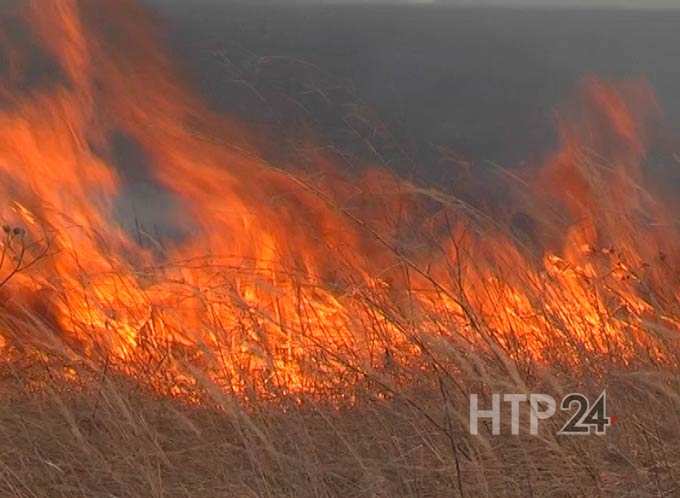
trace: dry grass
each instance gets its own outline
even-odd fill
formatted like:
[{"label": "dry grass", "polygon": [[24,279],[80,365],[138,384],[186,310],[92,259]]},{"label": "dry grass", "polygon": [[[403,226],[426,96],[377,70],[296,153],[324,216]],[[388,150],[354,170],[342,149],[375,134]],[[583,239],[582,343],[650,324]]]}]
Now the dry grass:
[{"label": "dry grass", "polygon": [[[543,361],[536,361],[531,344],[511,335],[518,318],[494,318],[470,300],[454,266],[449,273],[450,281],[439,281],[392,247],[403,269],[420,272],[434,286],[465,305],[466,321],[455,310],[435,305],[422,309],[420,323],[397,303],[396,293],[354,293],[346,311],[362,310],[366,330],[354,330],[353,342],[333,352],[301,337],[307,374],[333,390],[292,394],[270,380],[268,372],[245,372],[253,377],[239,395],[217,386],[197,351],[142,347],[125,360],[79,345],[34,312],[8,308],[0,312],[0,327],[7,342],[0,370],[0,496],[27,497],[399,497],[680,497],[680,393],[677,333],[660,325],[665,317],[676,316],[675,302],[662,299],[667,289],[650,287],[645,299],[665,305],[641,318],[623,312],[616,300],[599,314],[601,328],[592,327],[586,339],[572,332],[588,326],[584,318],[549,304],[545,286],[523,288],[542,320],[530,338],[542,340]],[[606,436],[573,437],[555,436],[567,416],[566,412],[542,424],[539,437],[528,436],[528,417],[523,413],[521,436],[509,436],[509,418],[504,418],[504,436],[492,436],[487,425],[478,437],[468,434],[468,395],[480,392],[484,406],[490,406],[490,393],[548,393],[558,398],[577,390],[594,399],[604,388],[608,392],[609,412],[618,419]],[[385,324],[401,332],[408,343],[390,352],[391,343],[383,344],[385,357],[371,363],[351,348],[377,341]],[[613,297],[622,277],[607,276],[587,286]],[[350,372],[351,382],[328,383],[329,372]],[[215,335],[227,340],[230,332],[205,321]],[[468,275],[473,263],[485,263],[468,255]],[[560,296],[568,302],[574,297],[565,288]],[[618,329],[618,337],[606,332],[610,326]],[[253,305],[250,316],[261,312]]]},{"label": "dry grass", "polygon": [[[551,199],[539,203],[533,189],[488,214],[449,194],[399,182],[407,197],[426,198],[427,212],[386,222],[382,231],[364,217],[361,202],[350,208],[299,176],[289,184],[304,191],[381,250],[391,271],[378,264],[362,270],[395,277],[371,288],[359,275],[361,268],[345,268],[341,250],[326,259],[338,267],[323,278],[310,279],[292,268],[272,295],[291,298],[292,317],[272,313],[265,303],[246,302],[233,288],[245,268],[201,268],[211,285],[198,288],[178,279],[168,291],[196,299],[201,323],[183,330],[181,318],[168,322],[196,344],[179,348],[164,331],[163,312],[172,318],[173,306],[138,305],[160,327],[134,321],[137,349],[115,358],[101,333],[122,334],[113,318],[96,328],[87,321],[89,306],[107,318],[136,305],[147,285],[168,283],[172,265],[133,274],[139,289],[107,306],[86,274],[75,278],[87,304],[69,332],[60,329],[39,296],[30,296],[31,311],[10,296],[11,285],[0,288],[0,342],[0,496],[25,497],[485,497],[680,497],[680,372],[676,259],[662,256],[652,237],[654,223],[639,223],[638,204],[626,211],[610,194],[611,178],[602,166],[578,164],[593,195],[593,222],[605,237],[625,245],[620,254],[609,247],[593,247],[588,260],[598,271],[595,279],[563,259],[547,270],[533,228],[514,221],[530,220],[560,242],[573,226]],[[486,425],[478,437],[468,432],[468,398],[478,392],[487,407],[491,393],[548,393],[558,398],[575,390],[596,397],[606,388],[611,412],[618,420],[605,437],[556,437],[567,413],[542,424],[540,436],[530,437],[523,416],[521,436],[492,436]],[[382,131],[340,88],[333,93],[315,85],[314,73],[291,100],[341,109],[342,122],[329,128],[329,148],[336,150],[368,149],[381,165],[396,166],[392,156],[409,157],[390,133]],[[290,393],[272,365],[283,358],[304,373],[312,388]],[[7,231],[4,245],[15,257],[9,279],[28,269],[23,234]],[[338,329],[314,308],[321,302],[338,302]],[[396,216],[395,193],[385,187],[385,212]],[[54,302],[64,298],[58,281],[48,281]],[[205,352],[196,331],[214,339]],[[416,258],[423,245],[434,260]],[[265,368],[247,368],[256,355]],[[280,61],[259,60],[274,71]],[[239,395],[229,391],[238,375]],[[40,246],[29,252],[50,258]],[[624,194],[638,190],[624,181]],[[358,161],[354,154],[345,154],[346,163]]]},{"label": "dry grass", "polygon": [[[115,359],[106,349],[79,344],[37,313],[5,304],[0,312],[0,329],[6,342],[0,369],[0,496],[29,497],[286,497],[645,497],[680,496],[680,392],[677,332],[663,325],[677,315],[676,302],[666,297],[671,279],[653,287],[655,272],[644,273],[629,265],[629,275],[604,271],[596,282],[574,273],[573,287],[554,288],[554,278],[521,276],[525,269],[502,264],[501,250],[485,261],[480,250],[459,256],[441,281],[394,247],[386,247],[405,271],[416,272],[438,292],[461,306],[444,307],[435,299],[415,310],[404,297],[416,291],[410,288],[352,292],[342,302],[347,316],[361,316],[365,327],[324,344],[287,324],[313,320],[306,325],[324,327],[324,322],[303,313],[262,330],[261,345],[266,352],[268,332],[293,331],[303,356],[291,358],[330,392],[313,389],[292,394],[271,379],[272,371],[243,371],[247,383],[238,395],[216,384],[216,354],[201,351],[201,344],[189,351],[149,340],[128,357]],[[487,425],[477,437],[468,432],[468,401],[470,393],[481,393],[484,406],[489,406],[491,393],[548,393],[558,398],[576,390],[595,398],[604,389],[608,391],[609,411],[618,421],[605,437],[557,437],[567,413],[543,423],[539,437],[528,436],[528,417],[523,415],[521,436],[492,436]],[[474,278],[480,266],[522,284],[534,317],[519,318],[527,309],[510,310],[500,299],[508,293],[504,286],[484,288],[497,307],[490,315],[488,301],[476,302],[463,278]],[[597,316],[588,318],[568,308],[583,288],[596,300],[580,304],[600,305]],[[637,316],[619,291],[633,289],[658,308]],[[204,326],[225,345],[234,333],[206,317]],[[246,330],[266,315],[253,303],[239,327]],[[385,342],[381,331],[388,326],[399,332],[403,345]],[[620,258],[600,256],[602,268],[621,268]],[[361,345],[369,344],[383,355],[369,362]],[[222,305],[225,314],[245,307],[236,295],[234,303]],[[314,306],[313,299],[300,297],[296,310]],[[536,362],[534,341],[539,341],[544,357]],[[390,244],[377,233],[366,233],[386,246]],[[517,329],[526,318],[527,336]],[[505,417],[503,434],[509,434],[509,420]],[[439,203],[454,202],[440,194]],[[573,331],[587,329],[585,338]]]},{"label": "dry grass", "polygon": [[[648,365],[625,370],[597,357],[597,371],[579,370],[578,375],[556,368],[528,375],[481,355],[469,359],[477,365],[470,371],[433,368],[400,392],[391,392],[384,374],[368,373],[364,384],[356,387],[353,405],[340,406],[317,399],[289,396],[270,401],[230,396],[217,389],[197,371],[193,392],[201,404],[160,395],[112,369],[98,369],[90,362],[42,351],[3,363],[0,405],[0,495],[20,497],[196,497],[241,496],[340,497],[453,496],[478,497],[677,496],[680,467],[680,386],[676,372]],[[478,437],[467,432],[467,393],[542,391],[560,395],[575,389],[593,395],[607,388],[611,413],[619,418],[606,437],[554,437],[564,416],[543,424],[540,436],[489,436],[487,426]],[[526,434],[526,417],[521,423]]]}]

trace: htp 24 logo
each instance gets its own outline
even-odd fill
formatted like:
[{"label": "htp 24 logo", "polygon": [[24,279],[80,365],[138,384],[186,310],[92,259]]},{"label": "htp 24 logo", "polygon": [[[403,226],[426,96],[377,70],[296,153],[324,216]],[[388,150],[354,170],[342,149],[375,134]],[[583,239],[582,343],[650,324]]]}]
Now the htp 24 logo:
[{"label": "htp 24 logo", "polygon": [[[529,434],[537,435],[540,421],[553,417],[556,413],[558,405],[554,397],[547,394],[504,394],[494,393],[491,397],[491,409],[485,410],[479,408],[479,396],[475,394],[470,394],[469,427],[470,434],[479,435],[479,420],[484,419],[491,419],[491,435],[501,435],[502,401],[510,406],[510,431],[512,435],[520,435],[521,405],[528,402],[529,414]],[[605,435],[607,430],[614,422],[614,417],[608,416],[607,407],[607,394],[605,390],[591,403],[586,395],[579,393],[572,393],[567,395],[559,402],[560,411],[574,412],[569,419],[556,434],[565,436],[588,435]]]}]

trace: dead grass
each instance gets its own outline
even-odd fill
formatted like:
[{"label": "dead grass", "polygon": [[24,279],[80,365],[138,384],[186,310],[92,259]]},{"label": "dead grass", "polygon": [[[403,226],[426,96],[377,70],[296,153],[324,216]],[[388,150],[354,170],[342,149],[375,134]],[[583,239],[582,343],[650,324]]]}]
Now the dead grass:
[{"label": "dead grass", "polygon": [[[574,168],[591,194],[592,223],[601,239],[624,248],[592,247],[581,266],[595,267],[595,276],[564,258],[543,259],[549,253],[538,232],[554,245],[579,227],[552,198],[540,202],[535,190],[515,187],[492,193],[499,209],[481,210],[464,199],[484,200],[473,187],[465,198],[410,183],[387,180],[361,202],[358,184],[347,198],[301,174],[276,171],[276,181],[291,187],[275,193],[298,200],[301,190],[321,210],[348,221],[353,231],[382,257],[363,268],[352,267],[339,239],[314,278],[296,264],[265,272],[225,262],[199,256],[181,266],[159,254],[159,268],[111,264],[106,300],[83,269],[65,270],[79,292],[73,298],[52,274],[16,286],[6,285],[60,250],[21,230],[4,228],[0,271],[0,497],[349,497],[680,497],[680,362],[678,342],[677,243],[670,258],[661,252],[655,237],[658,224],[648,221],[637,185],[622,180],[619,195],[610,195],[618,177],[591,157]],[[232,78],[265,105],[272,94],[286,102],[275,130],[300,127],[301,132],[288,137],[291,154],[315,178],[317,155],[300,146],[314,127],[326,130],[320,142],[354,172],[366,160],[395,169],[411,169],[413,153],[357,99],[351,86],[336,84],[304,61],[217,52]],[[486,425],[478,437],[468,432],[468,398],[477,392],[488,407],[491,393],[549,393],[558,399],[574,390],[595,398],[604,389],[608,391],[609,411],[618,421],[605,437],[557,437],[567,413],[543,423],[539,436],[529,436],[524,415],[520,436],[492,436]],[[162,300],[139,303],[155,283],[168,284],[166,293],[192,300],[200,320],[184,329],[183,315]],[[270,303],[247,301],[236,291],[240,276],[255,287],[272,287]],[[312,384],[296,391],[287,390],[286,367]],[[314,248],[326,246],[312,222],[305,229]],[[175,278],[190,266],[206,285]],[[111,346],[133,327],[134,347]],[[81,234],[106,246],[95,225]],[[428,209],[402,214],[415,197]],[[62,303],[60,327],[48,303]],[[333,324],[320,307],[334,302]],[[364,206],[382,205],[372,220]],[[510,171],[499,171],[513,183],[523,183]],[[73,299],[84,305],[78,314],[68,307]],[[287,316],[278,306],[279,298],[291,305]],[[290,247],[290,261],[298,262],[298,247]],[[123,275],[136,284],[128,291]]]},{"label": "dead grass", "polygon": [[[614,291],[622,276],[578,284],[612,297],[609,307],[598,311],[599,328],[591,326],[585,339],[572,332],[590,327],[584,316],[550,305],[548,297],[571,300],[571,293],[547,295],[555,289],[516,275],[541,321],[531,336],[512,336],[519,319],[507,316],[498,322],[467,296],[462,274],[452,265],[446,281],[436,279],[377,234],[370,234],[394,253],[403,269],[419,273],[439,293],[461,304],[452,310],[433,302],[417,316],[397,292],[348,292],[347,315],[362,313],[364,327],[335,349],[287,325],[304,317],[272,325],[299,335],[304,356],[292,358],[330,391],[286,392],[284,383],[271,382],[271,372],[244,371],[247,383],[239,395],[215,384],[214,353],[202,354],[200,343],[191,351],[161,345],[153,336],[129,357],[114,359],[105,349],[88,348],[58,331],[44,316],[5,304],[0,312],[0,329],[6,342],[0,369],[0,496],[27,497],[484,497],[680,497],[680,392],[677,333],[661,324],[678,313],[674,301],[663,298],[666,286],[649,287],[646,301],[660,303],[656,313],[637,317],[622,312]],[[488,408],[491,393],[548,393],[559,399],[569,392],[584,392],[593,400],[604,388],[608,392],[609,413],[618,419],[606,436],[566,437],[555,435],[568,416],[565,412],[542,424],[540,436],[528,436],[528,418],[524,412],[520,436],[509,436],[509,419],[504,417],[503,436],[492,436],[487,425],[478,437],[468,434],[468,395],[478,392]],[[404,336],[401,349],[380,341],[382,328],[388,325]],[[206,319],[205,327],[226,344],[231,332]],[[479,253],[466,255],[467,275],[483,262]],[[266,315],[253,305],[243,329]],[[380,354],[369,363],[360,345],[371,344]],[[544,359],[537,362],[529,341],[538,339]],[[496,315],[503,318],[504,308],[499,303]],[[328,381],[341,372],[350,377]],[[241,300],[228,309],[243,309]],[[300,310],[314,301],[299,301]],[[617,337],[606,331],[616,326]]]},{"label": "dead grass", "polygon": [[[272,401],[238,398],[223,393],[198,374],[194,390],[201,403],[163,396],[113,369],[98,372],[85,362],[66,361],[58,355],[41,353],[3,364],[0,404],[0,495],[19,497],[248,497],[374,497],[421,496],[510,497],[677,496],[680,467],[680,388],[676,372],[659,368],[613,369],[602,363],[592,376],[584,369],[576,375],[554,368],[528,378],[477,357],[484,374],[476,379],[463,370],[456,373],[431,370],[411,386],[396,393],[377,387],[378,376],[367,375],[366,383],[355,388],[355,403],[348,407],[296,395]],[[610,413],[619,420],[605,437],[555,437],[564,416],[543,424],[540,436],[490,436],[486,426],[479,437],[467,432],[467,393],[547,391],[557,396],[574,389],[595,395],[604,387],[608,390]],[[526,417],[521,424],[526,435]]]}]

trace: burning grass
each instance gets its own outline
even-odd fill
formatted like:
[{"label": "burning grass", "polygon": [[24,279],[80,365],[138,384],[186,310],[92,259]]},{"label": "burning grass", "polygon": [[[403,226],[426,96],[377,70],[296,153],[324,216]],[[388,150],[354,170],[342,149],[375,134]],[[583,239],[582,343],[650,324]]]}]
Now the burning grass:
[{"label": "burning grass", "polygon": [[[366,372],[363,384],[354,387],[354,402],[344,406],[314,397],[280,397],[275,400],[249,399],[222,391],[196,370],[193,402],[161,395],[147,387],[147,369],[121,374],[57,355],[37,354],[29,361],[4,364],[0,421],[3,440],[1,488],[6,496],[27,496],[373,496],[673,496],[677,493],[678,451],[678,372],[651,365],[626,370],[602,357],[586,356],[577,369],[546,368],[531,375],[516,369],[510,360],[471,354],[464,361],[442,365],[433,359],[429,370],[401,371],[413,379],[407,386],[393,386],[386,373]],[[561,438],[554,435],[564,420],[557,419],[542,426],[540,437],[491,436],[484,430],[481,436],[470,436],[467,430],[467,393],[542,391],[560,395],[575,390],[596,395],[602,387],[608,389],[611,413],[619,418],[606,437]]]},{"label": "burning grass", "polygon": [[[0,264],[0,344],[2,351],[0,430],[7,442],[0,458],[0,490],[12,496],[669,496],[678,494],[676,450],[680,240],[674,201],[654,192],[647,172],[659,114],[653,93],[642,81],[614,84],[589,78],[560,113],[558,150],[527,171],[495,169],[492,196],[462,197],[405,181],[377,167],[345,175],[330,154],[308,154],[312,169],[271,163],[260,157],[238,125],[210,111],[178,81],[142,10],[132,2],[55,0],[14,13],[56,69],[54,81],[26,88],[26,40],[10,34],[0,40],[8,63],[0,98],[0,195],[4,228]],[[564,438],[555,435],[563,419],[544,424],[540,437],[471,437],[466,429],[469,394],[549,392],[559,398],[572,390],[595,395],[607,388],[612,412],[620,420],[606,437]],[[144,156],[133,173],[164,193],[165,204],[153,213],[161,228],[154,233],[117,215],[133,187],[114,147],[121,136]]]}]

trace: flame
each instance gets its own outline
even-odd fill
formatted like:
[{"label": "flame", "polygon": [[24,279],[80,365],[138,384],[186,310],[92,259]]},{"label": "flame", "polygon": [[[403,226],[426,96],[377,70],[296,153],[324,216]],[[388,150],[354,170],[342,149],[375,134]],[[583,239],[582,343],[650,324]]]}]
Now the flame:
[{"label": "flame", "polygon": [[[593,78],[584,81],[577,98],[559,113],[559,148],[541,165],[522,173],[509,205],[477,209],[438,191],[421,188],[374,167],[355,179],[343,174],[328,157],[313,157],[318,172],[313,178],[287,166],[277,166],[260,158],[240,125],[209,110],[183,83],[155,37],[156,25],[145,11],[131,0],[53,0],[26,2],[6,16],[25,32],[1,35],[0,46],[5,63],[0,94],[0,212],[5,225],[0,272],[3,311],[13,315],[29,313],[58,332],[69,346],[92,358],[104,356],[125,366],[151,352],[160,357],[204,357],[204,368],[217,383],[241,393],[254,384],[258,389],[321,393],[353,384],[367,368],[384,368],[388,362],[413,363],[426,354],[428,338],[502,349],[512,359],[528,352],[532,361],[564,360],[589,350],[631,361],[643,350],[661,362],[669,353],[648,334],[649,323],[678,328],[678,238],[669,206],[645,193],[645,163],[658,109],[652,90],[639,81],[616,86]],[[120,210],[132,202],[134,184],[142,180],[153,187],[150,215],[162,226],[156,234]],[[116,144],[123,141],[139,156],[132,171],[117,157]],[[46,82],[26,76],[35,57],[51,68]],[[17,347],[9,322],[2,322],[3,349]]]}]

